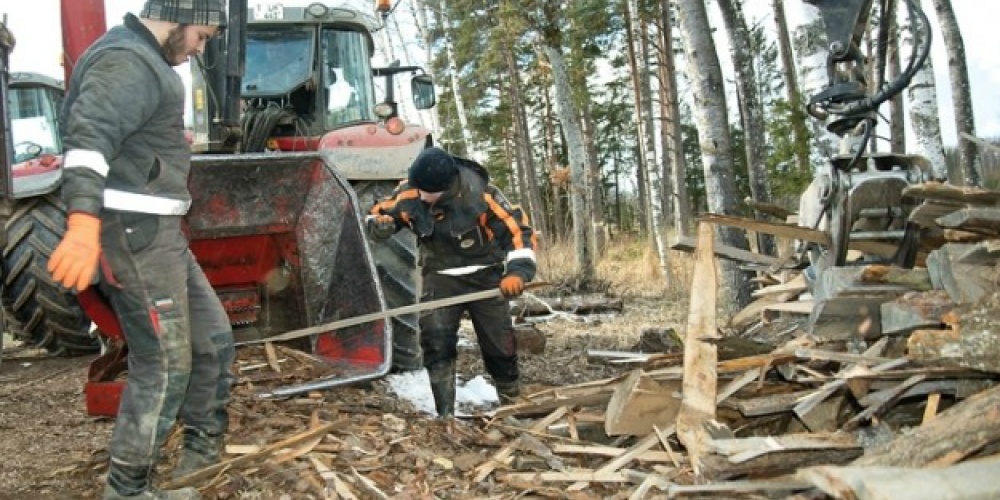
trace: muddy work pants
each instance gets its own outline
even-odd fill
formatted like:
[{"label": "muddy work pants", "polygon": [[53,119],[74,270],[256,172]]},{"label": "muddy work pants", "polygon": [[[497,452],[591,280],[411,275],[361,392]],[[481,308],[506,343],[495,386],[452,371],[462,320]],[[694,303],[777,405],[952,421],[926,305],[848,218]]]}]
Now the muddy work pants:
[{"label": "muddy work pants", "polygon": [[[421,339],[425,367],[431,372],[444,364],[453,363],[457,356],[458,330],[463,313],[468,312],[474,328],[486,370],[496,383],[500,384],[516,382],[519,377],[517,349],[508,300],[501,297],[445,307],[423,312],[420,319]],[[491,267],[468,275],[450,276],[433,273],[425,274],[423,278],[423,302],[497,288],[502,274],[498,267]]]},{"label": "muddy work pants", "polygon": [[231,326],[221,303],[189,249],[181,228],[181,217],[106,211],[102,216],[102,270],[101,289],[108,297],[121,325],[128,347],[128,377],[109,447],[111,459],[108,481],[120,494],[129,495],[149,489],[149,477],[167,433],[179,417],[184,423],[184,448],[216,454],[228,424],[227,406],[233,381],[232,369],[235,353]]}]

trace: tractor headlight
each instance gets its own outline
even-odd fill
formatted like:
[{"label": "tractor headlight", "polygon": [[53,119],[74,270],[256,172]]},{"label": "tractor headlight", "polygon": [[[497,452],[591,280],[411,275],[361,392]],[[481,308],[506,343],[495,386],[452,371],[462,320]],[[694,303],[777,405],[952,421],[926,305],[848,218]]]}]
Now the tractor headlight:
[{"label": "tractor headlight", "polygon": [[379,118],[384,119],[391,117],[393,114],[393,107],[391,104],[383,102],[375,105],[373,111]]},{"label": "tractor headlight", "polygon": [[309,15],[317,18],[324,17],[328,12],[328,7],[322,3],[316,2],[307,6],[306,11]]}]

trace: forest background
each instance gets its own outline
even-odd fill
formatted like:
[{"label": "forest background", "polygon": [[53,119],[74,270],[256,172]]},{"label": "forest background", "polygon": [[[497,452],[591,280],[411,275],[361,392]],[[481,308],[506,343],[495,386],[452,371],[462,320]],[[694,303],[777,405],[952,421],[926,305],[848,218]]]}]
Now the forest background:
[{"label": "forest background", "polygon": [[[432,127],[441,146],[484,163],[497,183],[526,207],[549,248],[560,245],[574,256],[577,282],[597,286],[593,271],[607,237],[630,237],[647,242],[656,256],[663,280],[670,280],[668,247],[682,236],[691,234],[696,214],[754,215],[743,201],[748,198],[796,210],[800,193],[836,147],[836,139],[804,112],[804,103],[827,85],[825,33],[816,8],[800,0],[572,0],[560,2],[521,0],[395,0],[380,32],[378,59],[425,66],[438,83],[439,105],[430,113],[403,108],[408,119]],[[1000,166],[990,148],[963,138],[1000,136],[1000,106],[990,93],[1000,78],[1000,56],[989,48],[976,0],[915,0],[930,19],[935,50],[908,90],[883,105],[873,150],[923,154],[935,165],[936,175],[957,184],[1000,185]],[[11,69],[59,76],[58,0],[0,4],[19,40]],[[905,68],[915,40],[905,0],[876,0],[863,46],[872,90]],[[721,269],[729,304],[737,308],[748,299],[747,275],[729,263]],[[777,250],[770,240],[748,241],[742,232],[722,229],[718,237],[724,245],[774,254]],[[117,24],[124,12],[139,12],[143,0],[106,0],[108,25]],[[876,33],[881,23],[891,23],[888,50],[877,50]],[[371,13],[370,1],[343,2]],[[973,26],[976,36],[964,41],[962,28]],[[297,1],[250,3],[297,5],[312,3]],[[969,68],[979,88],[975,94]],[[178,69],[189,80],[189,68]],[[37,29],[44,22],[55,29]]]}]

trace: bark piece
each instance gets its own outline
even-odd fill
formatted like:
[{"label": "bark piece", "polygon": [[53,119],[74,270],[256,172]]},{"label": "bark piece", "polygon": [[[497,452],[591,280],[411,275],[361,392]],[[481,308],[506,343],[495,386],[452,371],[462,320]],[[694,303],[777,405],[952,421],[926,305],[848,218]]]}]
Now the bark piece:
[{"label": "bark piece", "polygon": [[907,344],[909,358],[920,362],[958,366],[996,373],[1000,373],[1000,330],[975,329],[963,325],[962,329],[928,330],[918,330],[912,333]]}]

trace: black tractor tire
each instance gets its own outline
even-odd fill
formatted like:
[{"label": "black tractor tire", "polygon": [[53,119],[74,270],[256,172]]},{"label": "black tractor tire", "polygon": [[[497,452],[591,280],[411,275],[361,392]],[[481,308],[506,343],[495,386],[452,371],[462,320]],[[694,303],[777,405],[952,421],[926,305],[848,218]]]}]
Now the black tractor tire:
[{"label": "black tractor tire", "polygon": [[[399,231],[392,237],[384,241],[368,239],[384,296],[389,309],[410,305],[418,301],[420,289],[420,277],[418,266],[417,241],[411,231]],[[414,313],[392,317],[392,338],[393,342],[392,371],[399,372],[417,370],[423,367],[418,314]],[[393,188],[398,185],[398,181],[360,181],[353,184],[362,212],[366,213],[377,201],[390,195]]]},{"label": "black tractor tire", "polygon": [[91,323],[78,303],[74,294],[66,290],[53,280],[46,268],[49,257],[65,232],[66,210],[60,199],[54,195],[44,195],[17,201],[11,216],[4,223],[6,240],[3,251],[3,300],[5,312],[9,313],[8,328],[14,336],[35,347],[44,348],[54,355],[72,356],[97,352],[100,346],[98,338],[89,331]]}]

